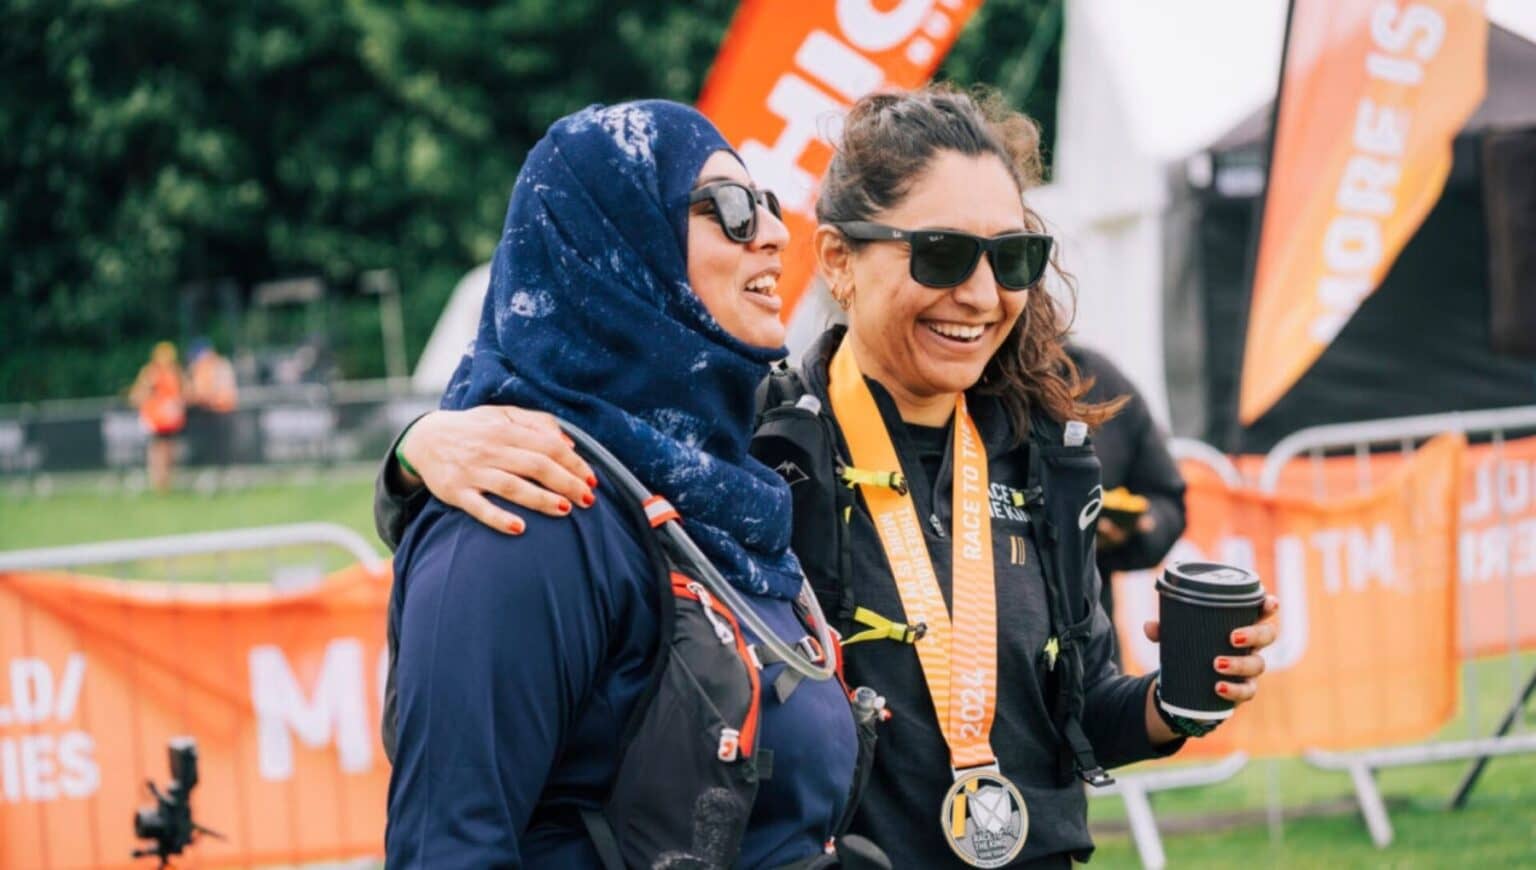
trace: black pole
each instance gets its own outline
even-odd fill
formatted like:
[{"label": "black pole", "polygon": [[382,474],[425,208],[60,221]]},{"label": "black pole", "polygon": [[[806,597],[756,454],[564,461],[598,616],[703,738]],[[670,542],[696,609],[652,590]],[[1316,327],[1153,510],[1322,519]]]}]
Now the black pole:
[{"label": "black pole", "polygon": [[[1464,808],[1471,793],[1490,760],[1488,756],[1478,757],[1464,776],[1449,804],[1449,809],[1458,810]],[[1536,693],[1536,672],[1534,670],[1523,691],[1506,713],[1493,737],[1501,737],[1506,736],[1523,712],[1525,707]]]},{"label": "black pole", "polygon": [[1257,259],[1264,227],[1264,215],[1269,192],[1280,111],[1285,91],[1285,73],[1292,41],[1291,29],[1294,22],[1297,0],[1290,0],[1287,7],[1285,33],[1275,98],[1273,102],[1264,161],[1264,183],[1256,200],[1246,259],[1245,282],[1247,293],[1239,326],[1241,339],[1238,366],[1237,393],[1234,398],[1233,411],[1227,442],[1228,453],[1241,453],[1243,428],[1240,417],[1243,375],[1246,366],[1248,337],[1255,287]]}]

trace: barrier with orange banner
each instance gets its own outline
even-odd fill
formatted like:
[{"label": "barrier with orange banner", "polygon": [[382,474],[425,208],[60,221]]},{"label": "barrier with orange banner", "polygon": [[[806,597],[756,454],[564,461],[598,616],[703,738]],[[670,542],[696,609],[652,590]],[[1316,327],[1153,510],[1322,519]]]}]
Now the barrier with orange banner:
[{"label": "barrier with orange banner", "polygon": [[[198,820],[230,838],[202,840],[184,866],[261,865],[380,854],[388,772],[377,734],[386,661],[383,634],[390,578],[354,568],[333,576],[317,589],[294,593],[230,584],[152,584],[33,574],[0,575],[0,867],[57,868],[149,866],[130,861],[132,809],[148,801],[142,781],[166,779],[166,741],[184,733],[199,739],[202,780],[193,797]],[[1442,436],[1407,458],[1373,464],[1374,485],[1367,493],[1319,502],[1297,495],[1230,491],[1213,475],[1190,465],[1190,532],[1171,556],[1177,559],[1213,558],[1254,566],[1283,601],[1283,638],[1270,652],[1262,698],[1206,740],[1192,741],[1181,757],[1223,754],[1239,747],[1255,754],[1293,754],[1305,748],[1346,748],[1416,739],[1430,734],[1448,719],[1456,704],[1457,537],[1488,533],[1474,522],[1519,509],[1526,542],[1506,548],[1505,565],[1536,574],[1536,516],[1530,498],[1536,439],[1468,450],[1458,437]],[[1149,573],[1117,577],[1122,642],[1132,671],[1156,667],[1156,649],[1140,636],[1140,622],[1157,611]],[[1485,602],[1491,633],[1503,627],[1508,613],[1501,596]],[[1335,477],[1358,473],[1355,458],[1323,462]],[[1461,570],[1481,571],[1483,556],[1463,559]],[[1504,461],[1499,479],[1486,469],[1494,456]]]},{"label": "barrier with orange banner", "polygon": [[1379,284],[1443,190],[1450,169],[1452,140],[1482,99],[1486,85],[1487,22],[1481,0],[1293,0],[1267,190],[1261,227],[1240,391],[1239,418],[1251,425],[1300,378]]},{"label": "barrier with orange banner", "polygon": [[124,583],[56,575],[0,574],[0,805],[0,868],[154,867],[153,860],[131,861],[133,809],[151,802],[142,783],[168,779],[166,741],[184,733],[198,739],[201,781],[191,797],[197,821],[228,839],[202,838],[179,866],[253,866],[382,854],[388,772],[378,729],[385,668],[384,620],[390,582],[387,569],[375,574],[358,567],[335,574],[317,589],[295,594],[237,585]]},{"label": "barrier with orange banner", "polygon": [[[1214,559],[1253,568],[1282,602],[1281,639],[1265,653],[1268,667],[1258,702],[1246,707],[1208,738],[1192,742],[1181,755],[1223,755],[1237,749],[1260,755],[1291,755],[1306,749],[1348,749],[1416,739],[1431,735],[1452,716],[1456,703],[1457,538],[1465,446],[1460,436],[1440,436],[1403,462],[1367,493],[1320,502],[1288,495],[1272,496],[1249,490],[1230,490],[1212,474],[1190,468],[1189,529],[1169,557],[1171,561]],[[1158,613],[1151,572],[1133,572],[1116,577],[1116,616],[1128,671],[1144,672],[1157,667],[1157,648],[1141,634],[1140,624]]]},{"label": "barrier with orange banner", "polygon": [[[1459,648],[1463,658],[1505,653],[1513,649],[1536,649],[1536,436],[1519,439],[1469,446],[1465,451],[1461,509],[1459,515],[1458,568],[1461,611],[1458,621]],[[1404,461],[1400,453],[1388,452],[1367,457],[1349,456],[1292,461],[1279,476],[1279,493],[1317,499],[1336,497],[1385,481]],[[1264,457],[1238,457],[1237,466],[1250,479],[1259,479]],[[1200,486],[1221,486],[1188,464],[1183,469]],[[1191,524],[1200,525],[1204,518],[1191,515]]]},{"label": "barrier with orange banner", "polygon": [[832,158],[828,138],[845,109],[860,97],[883,88],[911,88],[926,83],[982,0],[820,0],[789,5],[773,0],[744,0],[735,16],[697,104],[738,150],[757,183],[778,193],[793,240],[778,284],[786,321],[813,277],[815,261],[810,245],[815,224],[814,202],[817,183]]}]

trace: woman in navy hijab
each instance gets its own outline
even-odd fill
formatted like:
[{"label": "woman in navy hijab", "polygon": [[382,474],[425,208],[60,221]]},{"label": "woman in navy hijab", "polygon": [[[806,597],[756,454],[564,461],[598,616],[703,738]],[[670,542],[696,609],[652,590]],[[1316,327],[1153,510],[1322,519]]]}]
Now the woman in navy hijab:
[{"label": "woman in navy hijab", "polygon": [[[530,153],[514,188],[477,337],[444,397],[444,408],[510,403],[559,416],[585,429],[679,511],[688,534],[765,622],[785,638],[805,634],[793,607],[803,576],[790,550],[790,496],[779,476],[747,455],[755,387],[785,350],[775,285],[787,236],[771,194],[754,189],[743,165],[715,128],[692,108],[670,102],[646,101],[584,110],[557,121]],[[527,536],[503,535],[435,501],[414,520],[396,555],[396,588],[390,616],[396,708],[385,716],[395,742],[386,840],[390,867],[600,866],[580,814],[602,806],[619,768],[624,725],[643,698],[657,650],[659,596],[654,566],[617,499],[608,498],[564,521],[533,516]],[[758,746],[773,753],[773,775],[760,783],[734,865],[775,867],[818,855],[843,814],[852,783],[858,742],[849,706],[838,681],[806,681],[785,697],[763,690]],[[764,669],[762,685],[769,686],[780,663]]]}]

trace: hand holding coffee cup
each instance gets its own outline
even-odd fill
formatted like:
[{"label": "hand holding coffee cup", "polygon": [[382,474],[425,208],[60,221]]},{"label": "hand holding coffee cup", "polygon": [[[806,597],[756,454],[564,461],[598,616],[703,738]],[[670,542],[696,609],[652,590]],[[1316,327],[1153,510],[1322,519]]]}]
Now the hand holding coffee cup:
[{"label": "hand holding coffee cup", "polygon": [[1171,566],[1158,581],[1161,619],[1143,625],[1147,638],[1160,643],[1162,707],[1171,714],[1213,723],[1229,717],[1235,706],[1252,699],[1257,691],[1256,678],[1264,672],[1265,662],[1257,653],[1274,642],[1277,636],[1275,617],[1279,607],[1278,599],[1265,593],[1255,574],[1224,564],[1191,562]]}]

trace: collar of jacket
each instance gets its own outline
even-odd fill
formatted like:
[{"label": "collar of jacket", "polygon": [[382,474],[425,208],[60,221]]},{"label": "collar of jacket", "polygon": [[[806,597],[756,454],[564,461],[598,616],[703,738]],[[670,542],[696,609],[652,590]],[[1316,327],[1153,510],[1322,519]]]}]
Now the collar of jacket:
[{"label": "collar of jacket", "polygon": [[[1013,448],[1015,436],[1006,411],[996,396],[984,395],[973,389],[966,394],[968,408],[990,456],[996,456]],[[829,370],[832,358],[846,336],[847,326],[839,324],[831,327],[818,337],[806,351],[801,360],[801,376],[807,389],[821,401],[824,409],[830,409],[828,394]],[[878,382],[868,378],[875,400],[887,424],[901,419],[891,396]],[[893,428],[892,437],[906,453],[912,451],[904,433],[898,426]],[[847,447],[839,431],[839,454],[847,456]]]}]

